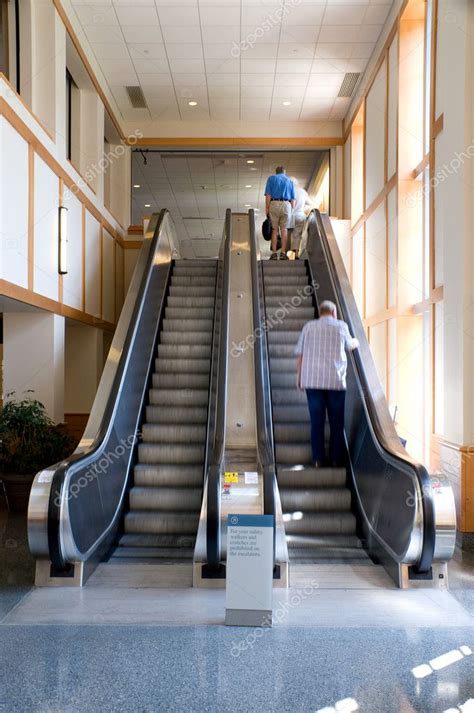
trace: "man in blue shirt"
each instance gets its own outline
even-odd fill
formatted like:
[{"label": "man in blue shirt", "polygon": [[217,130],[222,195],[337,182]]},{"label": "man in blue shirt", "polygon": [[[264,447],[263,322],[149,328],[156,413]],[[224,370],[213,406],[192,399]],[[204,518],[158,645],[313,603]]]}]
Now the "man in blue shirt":
[{"label": "man in blue shirt", "polygon": [[272,253],[270,259],[274,260],[278,259],[277,248],[278,229],[280,229],[282,246],[280,259],[287,260],[288,226],[291,218],[292,210],[295,204],[295,190],[293,182],[287,177],[283,166],[277,166],[275,175],[270,176],[267,180],[265,189],[266,207],[266,214],[270,219],[272,226],[271,247]]}]

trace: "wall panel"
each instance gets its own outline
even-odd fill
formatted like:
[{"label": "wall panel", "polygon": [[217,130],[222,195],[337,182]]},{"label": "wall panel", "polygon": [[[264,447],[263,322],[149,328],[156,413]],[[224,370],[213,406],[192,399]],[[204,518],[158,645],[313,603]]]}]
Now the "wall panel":
[{"label": "wall panel", "polygon": [[377,371],[378,376],[384,390],[387,394],[387,325],[386,321],[370,327],[369,333],[369,337],[371,349]]},{"label": "wall panel", "polygon": [[351,139],[350,135],[344,145],[344,218],[349,219],[351,215]]},{"label": "wall panel", "polygon": [[364,264],[365,260],[364,255],[364,226],[353,236],[352,247],[352,286],[359,311],[363,319],[365,317],[364,300],[364,295],[365,289],[364,285],[365,279],[365,271]]},{"label": "wall panel", "polygon": [[369,206],[384,187],[385,145],[385,122],[386,100],[386,63],[384,62],[377,74],[371,90],[367,96],[366,107],[366,145],[365,149],[366,163],[366,182],[365,187],[366,193],[365,206]]},{"label": "wall panel", "polygon": [[385,204],[383,201],[366,222],[366,316],[374,315],[386,309],[387,273],[386,235]]},{"label": "wall panel", "polygon": [[397,130],[398,108],[398,35],[396,35],[389,49],[389,75],[388,80],[389,84],[388,103],[388,117],[387,158],[387,177],[388,181],[396,172],[397,164]]},{"label": "wall panel", "polygon": [[28,284],[28,145],[4,118],[0,116],[0,233],[1,237],[0,272],[2,278],[26,288]]},{"label": "wall panel", "polygon": [[397,247],[398,239],[397,199],[397,190],[395,189],[388,194],[387,201],[387,234],[388,290],[388,307],[395,307],[397,303],[397,284],[398,280],[397,275],[397,259],[398,251]]},{"label": "wall panel", "polygon": [[101,247],[100,243],[101,231],[99,222],[86,210],[86,249],[85,272],[86,293],[85,296],[85,309],[88,313],[100,318],[101,306]]},{"label": "wall panel", "polygon": [[116,246],[116,259],[115,264],[116,280],[115,284],[116,304],[116,320],[118,321],[124,300],[124,250],[118,243]]},{"label": "wall panel", "polygon": [[103,286],[102,291],[102,317],[105,321],[114,322],[115,302],[115,250],[113,237],[105,230],[103,232],[103,267],[102,282]]},{"label": "wall panel", "polygon": [[57,176],[39,156],[35,154],[34,167],[34,288],[37,293],[54,300],[58,300],[58,289],[59,285],[58,272],[58,228],[59,180]]},{"label": "wall panel", "polygon": [[139,250],[137,249],[124,249],[124,297],[126,296],[137,260],[138,260]]}]

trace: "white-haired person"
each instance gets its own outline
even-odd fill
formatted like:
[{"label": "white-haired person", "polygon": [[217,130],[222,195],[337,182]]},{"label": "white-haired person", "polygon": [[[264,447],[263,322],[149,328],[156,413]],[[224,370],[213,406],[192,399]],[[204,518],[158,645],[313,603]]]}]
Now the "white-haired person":
[{"label": "white-haired person", "polygon": [[295,190],[295,202],[290,221],[289,228],[289,241],[290,249],[295,252],[296,259],[298,259],[306,216],[306,208],[314,206],[306,190],[300,186],[297,178],[291,177]]},{"label": "white-haired person", "polygon": [[344,434],[344,421],[347,363],[346,350],[355,350],[359,345],[358,340],[351,337],[347,324],[337,318],[336,304],[326,299],[319,306],[319,319],[312,320],[305,324],[299,337],[295,351],[297,358],[297,387],[306,392],[311,422],[311,437],[313,465],[317,468],[326,465],[325,442],[325,424],[327,412],[330,427],[329,463],[333,467],[343,466],[345,461]]}]

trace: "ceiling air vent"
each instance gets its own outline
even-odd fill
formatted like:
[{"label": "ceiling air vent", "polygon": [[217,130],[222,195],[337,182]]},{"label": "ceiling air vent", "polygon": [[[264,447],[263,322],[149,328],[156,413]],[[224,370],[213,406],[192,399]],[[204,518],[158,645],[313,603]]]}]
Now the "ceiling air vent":
[{"label": "ceiling air vent", "polygon": [[140,86],[126,86],[125,88],[133,108],[140,109],[147,108],[145,97],[142,90]]},{"label": "ceiling air vent", "polygon": [[345,98],[349,98],[351,97],[360,78],[361,73],[346,73],[337,97]]}]

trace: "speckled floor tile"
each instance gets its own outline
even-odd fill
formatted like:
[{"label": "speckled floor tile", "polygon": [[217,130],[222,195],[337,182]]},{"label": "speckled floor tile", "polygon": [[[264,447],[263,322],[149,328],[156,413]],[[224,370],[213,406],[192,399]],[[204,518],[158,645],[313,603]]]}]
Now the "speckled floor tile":
[{"label": "speckled floor tile", "polygon": [[413,668],[460,646],[474,646],[473,631],[459,628],[439,631],[410,629],[362,630],[283,628],[257,631],[219,627],[38,627],[7,627],[1,630],[0,710],[8,713],[28,711],[53,712],[162,712],[315,713],[344,699],[353,698],[364,713],[440,713],[474,696],[473,656],[463,656],[461,660],[418,681],[411,672]]},{"label": "speckled floor tile", "polygon": [[0,587],[0,623],[26,596],[31,591],[31,587],[26,586],[24,587]]}]

